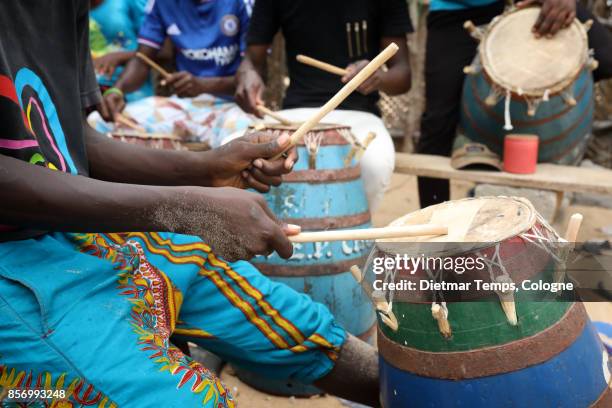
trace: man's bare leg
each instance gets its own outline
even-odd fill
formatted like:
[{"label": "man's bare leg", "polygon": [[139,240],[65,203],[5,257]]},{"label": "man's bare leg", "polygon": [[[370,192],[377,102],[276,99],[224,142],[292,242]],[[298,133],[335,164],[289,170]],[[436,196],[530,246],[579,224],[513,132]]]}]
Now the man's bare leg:
[{"label": "man's bare leg", "polygon": [[374,407],[379,407],[379,383],[378,354],[375,348],[363,341],[349,334],[347,339],[341,350],[339,357],[332,371],[324,377],[314,383],[315,385],[329,393],[343,398]]}]

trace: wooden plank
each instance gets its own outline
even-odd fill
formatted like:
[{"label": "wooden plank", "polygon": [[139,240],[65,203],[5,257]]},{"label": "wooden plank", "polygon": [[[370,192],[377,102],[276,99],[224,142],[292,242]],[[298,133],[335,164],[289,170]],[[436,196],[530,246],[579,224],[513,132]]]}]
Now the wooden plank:
[{"label": "wooden plank", "polygon": [[528,175],[513,174],[504,172],[476,170],[456,170],[451,167],[449,158],[440,156],[402,153],[396,153],[395,171],[399,173],[438,178],[453,179],[458,179],[475,182],[552,190],[556,191],[589,193],[612,194],[612,170],[566,166],[547,163],[538,164],[536,173]]}]

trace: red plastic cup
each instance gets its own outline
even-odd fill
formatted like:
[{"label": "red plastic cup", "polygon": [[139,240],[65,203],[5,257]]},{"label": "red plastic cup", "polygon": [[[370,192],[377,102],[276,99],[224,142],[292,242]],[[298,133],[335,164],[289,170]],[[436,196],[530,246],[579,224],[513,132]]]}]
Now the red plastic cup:
[{"label": "red plastic cup", "polygon": [[506,172],[518,174],[530,174],[535,173],[537,165],[539,139],[537,135],[518,135],[512,134],[505,137],[504,143],[503,166]]}]

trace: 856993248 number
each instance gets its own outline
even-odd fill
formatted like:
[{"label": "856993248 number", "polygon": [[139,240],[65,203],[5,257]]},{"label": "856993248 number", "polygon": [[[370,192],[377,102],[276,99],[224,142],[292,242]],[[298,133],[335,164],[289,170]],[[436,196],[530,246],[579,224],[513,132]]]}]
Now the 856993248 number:
[{"label": "856993248 number", "polygon": [[50,389],[34,388],[24,389],[15,388],[5,391],[5,397],[7,402],[32,402],[41,400],[62,399],[66,398],[66,390],[60,389]]}]

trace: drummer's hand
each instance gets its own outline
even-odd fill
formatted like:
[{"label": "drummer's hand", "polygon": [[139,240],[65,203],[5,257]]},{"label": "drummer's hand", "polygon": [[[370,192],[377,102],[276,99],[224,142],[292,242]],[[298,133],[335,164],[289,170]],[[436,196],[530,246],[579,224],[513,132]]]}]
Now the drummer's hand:
[{"label": "drummer's hand", "polygon": [[238,71],[235,77],[236,81],[235,102],[247,113],[252,114],[260,118],[264,118],[262,114],[256,106],[264,104],[262,96],[265,89],[265,85],[259,74],[253,69],[243,69]]},{"label": "drummer's hand", "polygon": [[[382,80],[383,71],[380,68],[376,71],[365,81],[357,88],[358,92],[367,95],[378,90],[379,90]],[[348,73],[342,77],[342,82],[347,83],[363,69],[371,61],[365,60],[359,60],[349,65],[346,69]]]},{"label": "drummer's hand", "polygon": [[290,138],[287,133],[276,138],[271,134],[264,132],[255,132],[237,139],[210,152],[212,159],[208,166],[207,174],[211,176],[211,185],[215,187],[229,186],[239,188],[252,188],[261,192],[268,192],[271,186],[277,186],[281,184],[283,175],[291,172],[298,158],[297,149],[293,147],[287,151],[286,156],[272,161],[273,157],[283,152],[290,145]]},{"label": "drummer's hand", "polygon": [[173,87],[176,94],[180,97],[194,97],[200,95],[202,92],[202,86],[201,82],[202,78],[199,78],[186,71],[181,71],[170,74],[170,76],[163,81],[165,81],[164,85],[168,85]]},{"label": "drummer's hand", "polygon": [[97,58],[93,59],[95,70],[98,74],[103,75],[111,79],[117,67],[120,66],[125,65],[133,55],[133,52],[121,51],[111,52]]},{"label": "drummer's hand", "polygon": [[113,92],[105,95],[97,106],[97,109],[103,119],[108,122],[113,122],[117,114],[121,112],[125,107],[125,101],[124,96],[118,93]]},{"label": "drummer's hand", "polygon": [[525,0],[517,3],[517,8],[524,8],[536,4],[541,4],[541,10],[537,20],[532,29],[536,37],[546,36],[551,37],[561,29],[569,26],[573,21],[576,16],[576,0]]}]

